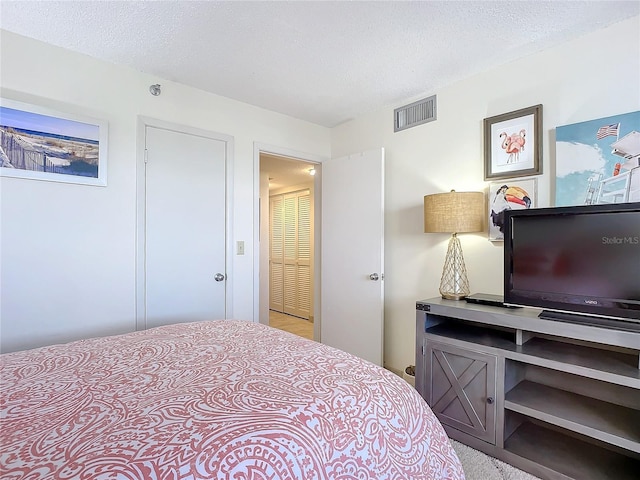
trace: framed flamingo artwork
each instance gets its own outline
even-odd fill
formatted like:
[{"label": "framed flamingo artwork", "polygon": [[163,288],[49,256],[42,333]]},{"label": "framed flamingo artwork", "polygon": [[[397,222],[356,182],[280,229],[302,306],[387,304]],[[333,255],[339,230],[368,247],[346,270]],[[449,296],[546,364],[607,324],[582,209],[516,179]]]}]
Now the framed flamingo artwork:
[{"label": "framed flamingo artwork", "polygon": [[542,104],[483,119],[484,120],[484,155],[485,169],[484,180],[490,180],[503,178],[529,176],[541,174],[542,136]]},{"label": "framed flamingo artwork", "polygon": [[507,210],[515,210],[528,209],[536,207],[537,198],[537,178],[520,180],[514,179],[507,179],[490,183],[489,189],[488,212],[488,233],[490,241],[504,241],[504,212]]}]

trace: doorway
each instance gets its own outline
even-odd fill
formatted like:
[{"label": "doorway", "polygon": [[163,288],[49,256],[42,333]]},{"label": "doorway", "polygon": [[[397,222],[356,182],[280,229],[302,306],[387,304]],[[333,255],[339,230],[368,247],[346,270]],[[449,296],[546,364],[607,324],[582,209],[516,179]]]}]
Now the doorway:
[{"label": "doorway", "polygon": [[254,246],[254,321],[269,325],[269,242],[268,238],[269,186],[268,174],[260,169],[261,154],[270,154],[290,160],[306,162],[317,169],[314,179],[314,256],[315,260],[313,282],[314,340],[343,350],[383,366],[384,292],[384,151],[382,147],[335,158],[320,157],[259,143],[254,143]]},{"label": "doorway", "polygon": [[316,164],[297,158],[260,152],[260,253],[260,322],[310,339],[314,338],[314,206]]}]

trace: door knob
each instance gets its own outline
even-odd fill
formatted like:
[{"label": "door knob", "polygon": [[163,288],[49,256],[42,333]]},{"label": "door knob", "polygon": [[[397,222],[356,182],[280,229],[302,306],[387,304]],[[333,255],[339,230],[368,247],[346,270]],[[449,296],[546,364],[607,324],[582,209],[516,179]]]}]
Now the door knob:
[{"label": "door knob", "polygon": [[215,281],[220,282],[224,280],[225,280],[225,275],[221,273],[216,273],[214,277]]},{"label": "door knob", "polygon": [[380,278],[379,277],[377,273],[373,273],[369,275],[370,280],[376,281]]}]

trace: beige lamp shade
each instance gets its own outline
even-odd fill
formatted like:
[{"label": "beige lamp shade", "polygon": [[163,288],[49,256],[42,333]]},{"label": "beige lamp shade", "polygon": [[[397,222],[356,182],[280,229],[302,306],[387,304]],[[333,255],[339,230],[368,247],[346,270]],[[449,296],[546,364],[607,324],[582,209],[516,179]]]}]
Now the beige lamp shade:
[{"label": "beige lamp shade", "polygon": [[424,196],[424,233],[454,233],[479,232],[484,230],[485,211],[484,202],[484,192],[457,192],[453,190],[451,192],[428,195]]},{"label": "beige lamp shade", "polygon": [[452,233],[449,243],[442,274],[439,291],[444,299],[460,300],[468,296],[470,292],[468,279],[460,242],[456,233],[479,232],[484,230],[485,209],[484,204],[484,194],[480,192],[452,192],[424,196],[424,233]]}]

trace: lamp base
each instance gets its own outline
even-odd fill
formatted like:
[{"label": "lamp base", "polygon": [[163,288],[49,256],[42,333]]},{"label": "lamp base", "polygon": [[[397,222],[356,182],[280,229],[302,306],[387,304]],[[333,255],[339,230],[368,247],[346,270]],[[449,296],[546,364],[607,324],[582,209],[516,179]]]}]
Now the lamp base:
[{"label": "lamp base", "polygon": [[449,242],[439,290],[442,298],[454,300],[462,300],[470,294],[469,283],[463,257],[461,243],[454,232]]},{"label": "lamp base", "polygon": [[442,293],[441,291],[441,296],[443,299],[454,300],[458,301],[459,300],[464,300],[469,294],[470,293],[465,294],[453,295],[454,294]]}]

